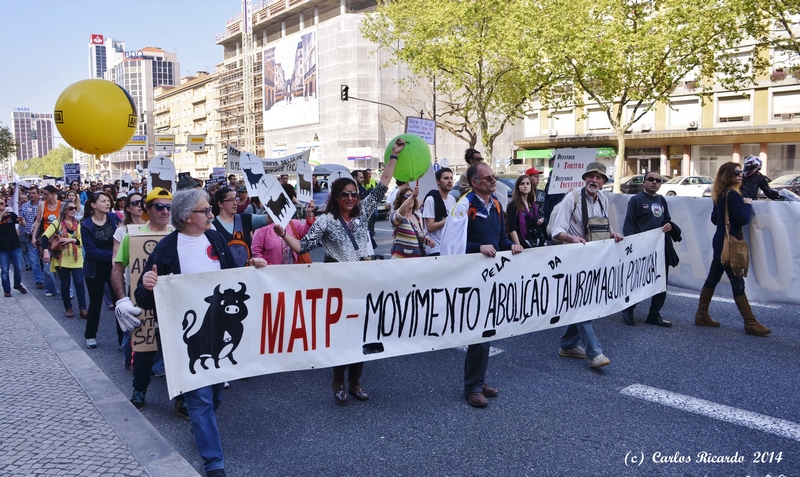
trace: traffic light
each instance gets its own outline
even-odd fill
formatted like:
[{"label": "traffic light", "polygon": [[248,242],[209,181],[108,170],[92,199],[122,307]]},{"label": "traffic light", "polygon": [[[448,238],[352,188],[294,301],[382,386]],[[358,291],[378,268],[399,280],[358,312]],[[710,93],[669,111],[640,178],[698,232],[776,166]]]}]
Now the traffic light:
[{"label": "traffic light", "polygon": [[349,97],[349,86],[345,85],[341,85],[341,100],[344,101],[348,101]]}]

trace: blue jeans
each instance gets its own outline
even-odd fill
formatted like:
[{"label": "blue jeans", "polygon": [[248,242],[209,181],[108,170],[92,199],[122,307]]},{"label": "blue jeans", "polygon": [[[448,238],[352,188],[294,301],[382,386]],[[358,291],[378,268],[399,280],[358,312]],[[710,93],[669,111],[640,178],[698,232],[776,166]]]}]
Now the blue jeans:
[{"label": "blue jeans", "polygon": [[70,289],[71,278],[73,279],[79,307],[79,310],[86,310],[86,301],[84,285],[84,273],[82,268],[73,268],[59,267],[58,272],[59,278],[61,282],[61,293],[65,309],[72,309],[72,306],[69,289]]},{"label": "blue jeans", "polygon": [[585,349],[587,357],[590,359],[602,354],[602,348],[593,331],[592,320],[580,323],[568,325],[564,333],[561,337],[561,348],[566,350],[575,348],[582,343]]},{"label": "blue jeans", "polygon": [[221,403],[223,384],[219,384],[203,387],[196,390],[184,393],[185,400],[190,419],[190,423],[198,451],[204,462],[204,468],[205,472],[224,468],[224,460],[222,446],[216,421],[215,411]]},{"label": "blue jeans", "polygon": [[[58,291],[56,287],[56,272],[50,271],[50,263],[45,263],[42,271],[44,280],[45,292],[57,295]],[[69,291],[67,288],[67,297],[69,297]]]},{"label": "blue jeans", "polygon": [[465,359],[464,374],[464,390],[465,394],[477,393],[482,392],[488,365],[490,346],[490,342],[482,342],[484,343],[473,344],[468,346]]},{"label": "blue jeans", "polygon": [[39,250],[31,242],[31,234],[23,234],[21,242],[26,244],[23,253],[27,254],[29,264],[33,273],[35,284],[44,284],[44,278],[40,261]]},{"label": "blue jeans", "polygon": [[711,266],[706,280],[703,287],[714,290],[721,279],[723,272],[728,276],[731,285],[733,297],[736,298],[745,294],[745,283],[744,278],[735,276],[729,266],[723,266],[721,262],[720,257],[715,254],[712,260]]},{"label": "blue jeans", "polygon": [[10,263],[14,268],[14,287],[18,287],[21,285],[22,273],[22,248],[17,248],[10,251],[0,251],[0,264],[3,292],[10,292],[11,288],[9,276],[9,269]]}]

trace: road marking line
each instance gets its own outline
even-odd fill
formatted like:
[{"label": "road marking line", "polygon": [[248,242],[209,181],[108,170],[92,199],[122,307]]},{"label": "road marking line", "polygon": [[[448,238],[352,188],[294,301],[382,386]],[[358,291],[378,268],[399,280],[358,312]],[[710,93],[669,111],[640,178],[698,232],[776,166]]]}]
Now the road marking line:
[{"label": "road marking line", "polygon": [[[750,302],[751,307],[760,307],[774,309],[779,309],[781,306],[773,305],[761,302]],[[669,295],[684,297],[694,298],[699,299],[699,294],[680,292],[668,292]],[[723,297],[714,297],[711,301],[719,301],[729,303],[735,303],[734,299]]]},{"label": "road marking line", "polygon": [[746,427],[755,430],[772,434],[800,442],[800,425],[793,422],[700,399],[640,384],[634,384],[620,390],[621,394],[667,406],[691,413],[697,414],[730,423]]},{"label": "road marking line", "polygon": [[[499,348],[491,347],[490,345],[489,355],[490,357],[501,353],[505,351],[504,350]],[[467,346],[463,346],[459,347],[454,348],[456,349],[465,352],[467,351]]]}]

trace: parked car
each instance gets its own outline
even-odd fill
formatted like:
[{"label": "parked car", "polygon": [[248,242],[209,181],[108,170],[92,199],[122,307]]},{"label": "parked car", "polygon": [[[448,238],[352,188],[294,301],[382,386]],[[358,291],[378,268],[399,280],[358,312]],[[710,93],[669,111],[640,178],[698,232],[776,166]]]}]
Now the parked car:
[{"label": "parked car", "polygon": [[[778,177],[769,183],[770,188],[779,191],[784,190],[788,190],[795,194],[800,194],[800,174],[789,174]],[[757,198],[761,199],[765,199],[763,192],[759,189]]]},{"label": "parked car", "polygon": [[[620,179],[620,192],[624,194],[637,194],[643,190],[644,175],[640,174],[627,176]],[[601,190],[608,192],[612,192],[614,184],[613,180],[606,183]]]},{"label": "parked car", "polygon": [[706,176],[676,176],[662,185],[658,192],[659,194],[669,196],[702,197],[707,187],[713,183],[713,178]]}]

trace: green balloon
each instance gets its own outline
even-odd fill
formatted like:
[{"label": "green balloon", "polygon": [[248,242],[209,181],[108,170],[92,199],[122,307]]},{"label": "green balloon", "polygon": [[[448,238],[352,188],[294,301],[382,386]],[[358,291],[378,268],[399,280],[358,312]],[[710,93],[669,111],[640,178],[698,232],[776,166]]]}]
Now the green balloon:
[{"label": "green balloon", "polygon": [[384,157],[384,163],[388,163],[389,157],[392,153],[392,148],[398,138],[402,138],[406,142],[405,146],[398,156],[394,176],[398,181],[409,182],[416,180],[423,176],[427,171],[431,165],[431,155],[429,145],[421,138],[414,134],[401,134],[390,141],[386,149]]}]

